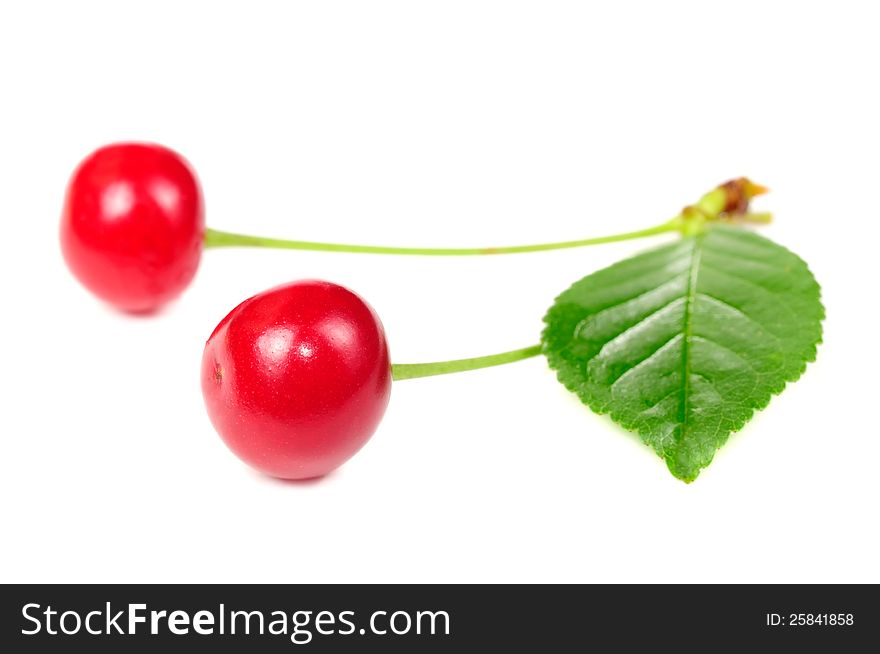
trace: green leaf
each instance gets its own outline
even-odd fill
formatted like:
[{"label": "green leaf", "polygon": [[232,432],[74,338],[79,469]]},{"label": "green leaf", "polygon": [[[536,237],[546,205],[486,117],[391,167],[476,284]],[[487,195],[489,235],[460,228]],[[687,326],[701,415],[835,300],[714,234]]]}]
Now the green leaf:
[{"label": "green leaf", "polygon": [[797,379],[814,356],[821,338],[824,313],[818,285],[805,263],[795,254],[765,238],[736,227],[715,224],[703,232],[612,265],[580,280],[559,296],[545,317],[546,326],[542,336],[543,350],[561,383],[597,413],[606,414],[625,428],[635,431],[664,459],[673,475],[689,483],[711,462],[717,449],[789,382]]}]

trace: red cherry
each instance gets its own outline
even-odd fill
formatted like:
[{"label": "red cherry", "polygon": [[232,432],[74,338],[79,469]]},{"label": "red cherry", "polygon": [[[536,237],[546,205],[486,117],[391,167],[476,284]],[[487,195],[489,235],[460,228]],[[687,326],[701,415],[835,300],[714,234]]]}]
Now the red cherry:
[{"label": "red cherry", "polygon": [[86,158],[75,171],[68,186],[61,222],[61,239],[62,251],[69,267],[83,285],[99,297],[123,310],[134,312],[150,312],[178,296],[192,280],[198,267],[203,247],[205,226],[203,202],[199,184],[191,168],[180,155],[157,144],[121,143],[103,147]]},{"label": "red cherry", "polygon": [[205,345],[201,373],[202,390],[210,420],[229,448],[246,463],[268,475],[288,479],[306,479],[325,475],[345,462],[365,444],[377,427],[389,401],[391,386],[391,366],[383,327],[373,309],[354,292],[329,282],[309,280],[287,284],[254,296],[236,307],[220,322]]}]

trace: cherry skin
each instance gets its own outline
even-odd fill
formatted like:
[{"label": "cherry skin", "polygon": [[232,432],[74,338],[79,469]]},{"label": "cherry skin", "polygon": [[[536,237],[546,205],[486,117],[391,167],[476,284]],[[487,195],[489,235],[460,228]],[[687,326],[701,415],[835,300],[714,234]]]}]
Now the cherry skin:
[{"label": "cherry skin", "polygon": [[373,309],[355,293],[341,286],[322,281],[308,280],[290,283],[256,295],[236,307],[218,324],[205,346],[201,369],[201,384],[209,418],[225,443],[240,459],[267,475],[287,479],[318,478],[337,468],[357,452],[372,436],[387,408],[391,387],[391,368],[384,330]]},{"label": "cherry skin", "polygon": [[175,152],[159,145],[138,143],[119,143],[100,148],[84,160],[75,171],[68,186],[61,219],[61,247],[68,266],[81,283],[94,294],[121,310],[138,313],[152,312],[179,295],[192,280],[198,267],[203,247],[205,227],[203,199],[195,174],[185,160]]}]

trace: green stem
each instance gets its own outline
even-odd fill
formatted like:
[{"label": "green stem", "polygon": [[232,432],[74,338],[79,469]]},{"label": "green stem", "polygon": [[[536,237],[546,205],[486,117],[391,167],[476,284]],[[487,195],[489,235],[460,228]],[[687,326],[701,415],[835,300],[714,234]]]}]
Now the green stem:
[{"label": "green stem", "polygon": [[529,347],[497,354],[473,358],[426,363],[404,364],[392,364],[392,378],[396,381],[438,375],[461,372],[500,365],[515,362],[536,356],[542,352],[540,344]]},{"label": "green stem", "polygon": [[680,220],[676,218],[659,225],[641,230],[587,239],[528,245],[478,248],[430,248],[362,245],[312,242],[269,238],[239,234],[212,229],[207,229],[205,235],[205,248],[241,246],[300,250],[378,254],[444,256],[461,256],[524,253],[572,248],[624,241],[680,230]]}]

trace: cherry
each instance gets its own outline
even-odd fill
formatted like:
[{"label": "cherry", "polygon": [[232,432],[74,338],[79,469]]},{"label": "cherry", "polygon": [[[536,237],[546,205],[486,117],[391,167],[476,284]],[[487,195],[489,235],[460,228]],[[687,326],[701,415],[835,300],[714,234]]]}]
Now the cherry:
[{"label": "cherry", "polygon": [[198,267],[203,247],[205,230],[203,202],[199,184],[191,168],[179,154],[157,144],[121,143],[100,148],[84,160],[75,171],[68,186],[61,221],[61,245],[67,264],[83,285],[100,298],[123,310],[133,312],[151,312],[178,296],[192,280]]},{"label": "cherry", "polygon": [[391,387],[391,366],[383,327],[373,309],[353,291],[329,282],[310,280],[290,283],[258,294],[237,306],[219,323],[205,345],[201,369],[201,384],[209,418],[228,447],[247,464],[268,475],[286,479],[318,478],[337,468],[359,450],[375,432],[388,404]]}]

